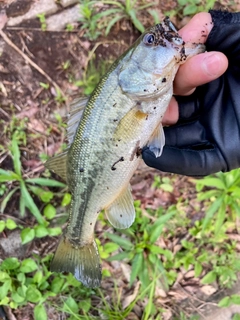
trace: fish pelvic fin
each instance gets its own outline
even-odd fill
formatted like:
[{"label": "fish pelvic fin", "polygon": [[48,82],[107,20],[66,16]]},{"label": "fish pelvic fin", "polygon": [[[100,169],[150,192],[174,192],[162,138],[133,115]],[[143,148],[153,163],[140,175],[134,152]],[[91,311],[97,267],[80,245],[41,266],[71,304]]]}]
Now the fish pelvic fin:
[{"label": "fish pelvic fin", "polygon": [[112,203],[105,211],[107,217],[109,221],[115,228],[124,229],[128,228],[131,226],[135,219],[135,210],[133,202],[133,198],[131,193],[131,189],[130,184]]},{"label": "fish pelvic fin", "polygon": [[60,272],[71,272],[75,277],[79,281],[83,283],[87,287],[94,288],[100,286],[101,282],[101,271],[100,260],[97,246],[95,241],[89,244],[85,245],[81,247],[74,247],[71,243],[66,237],[62,237],[57,248],[56,252],[51,264],[51,271]]},{"label": "fish pelvic fin", "polygon": [[65,181],[67,180],[67,155],[68,149],[58,155],[54,156],[56,157],[51,158],[44,164],[46,168],[50,169],[52,171],[58,175]]},{"label": "fish pelvic fin", "polygon": [[148,146],[150,151],[152,151],[155,155],[156,157],[160,157],[162,153],[164,145],[165,145],[165,136],[162,124],[160,124],[153,133],[153,134],[150,140],[147,145]]}]

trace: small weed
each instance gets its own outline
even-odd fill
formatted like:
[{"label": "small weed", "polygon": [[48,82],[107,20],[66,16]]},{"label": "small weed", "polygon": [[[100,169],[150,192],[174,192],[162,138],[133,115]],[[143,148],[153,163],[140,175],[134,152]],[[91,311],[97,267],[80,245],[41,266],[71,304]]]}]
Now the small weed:
[{"label": "small weed", "polygon": [[41,29],[42,31],[46,31],[47,27],[45,15],[44,13],[40,14],[37,14],[37,18],[38,17],[41,24]]},{"label": "small weed", "polygon": [[94,59],[90,59],[87,69],[84,71],[83,75],[82,80],[78,80],[74,82],[75,85],[81,88],[83,88],[83,93],[86,95],[90,95],[95,88],[96,86],[99,82],[101,78],[106,72],[111,62],[109,61],[103,61],[96,66]]},{"label": "small weed", "polygon": [[178,15],[180,17],[188,16],[190,15],[191,16],[203,11],[208,11],[213,8],[216,0],[177,0],[178,4],[175,8],[168,12],[165,12],[165,14],[170,16],[171,17]]},{"label": "small weed", "polygon": [[22,167],[20,159],[20,152],[17,139],[15,135],[13,136],[10,149],[13,161],[14,171],[0,169],[0,182],[6,184],[11,184],[11,189],[9,192],[5,192],[5,195],[0,207],[0,211],[3,212],[8,203],[13,196],[17,192],[15,191],[20,191],[20,202],[19,204],[20,216],[23,217],[25,213],[25,208],[28,208],[30,212],[34,215],[39,224],[43,224],[44,220],[29,191],[38,196],[44,203],[49,202],[53,198],[53,194],[51,191],[41,188],[46,186],[51,187],[64,187],[65,185],[61,183],[54,180],[42,178],[32,178],[24,179],[22,175]]},{"label": "small weed", "polygon": [[[196,188],[198,192],[198,200],[205,202],[206,206],[208,206],[204,220],[203,225],[203,232],[210,223],[212,224],[212,220],[215,214],[216,219],[214,227],[215,236],[219,233],[225,220],[227,216],[233,220],[238,216],[240,216],[240,202],[239,198],[240,194],[240,170],[237,169],[227,173],[218,172],[215,176],[210,176],[196,181]],[[215,188],[210,190],[202,190],[207,187],[208,188],[210,187]]]},{"label": "small weed", "polygon": [[[3,260],[0,267],[0,305],[6,305],[13,309],[15,309],[30,303],[34,305],[34,320],[48,320],[45,304],[54,304],[54,299],[59,294],[63,297],[67,296],[67,298],[62,301],[62,310],[68,313],[71,310],[78,314],[80,309],[87,312],[90,306],[90,301],[89,297],[93,290],[84,288],[81,285],[71,274],[65,276],[61,274],[56,275],[47,270],[49,270],[49,262],[53,256],[47,255],[46,257],[42,258],[36,256],[34,258],[28,258],[21,261],[14,257]],[[58,304],[57,309],[59,309],[59,298],[57,298]],[[79,303],[79,293],[81,297],[81,299]]]},{"label": "small weed", "polygon": [[130,229],[122,231],[127,237],[121,237],[116,234],[105,233],[107,238],[108,238],[125,250],[107,259],[110,261],[127,259],[127,261],[131,262],[132,268],[130,279],[130,285],[132,285],[135,279],[138,277],[142,284],[143,288],[146,288],[151,282],[156,271],[160,274],[162,274],[162,286],[166,287],[168,285],[165,281],[165,272],[159,255],[165,255],[172,259],[172,254],[169,250],[165,250],[155,244],[162,232],[164,227],[167,223],[176,213],[175,207],[170,207],[167,213],[161,216],[162,210],[160,209],[156,212],[157,218],[153,223],[150,219],[150,216],[142,215],[142,211],[140,208],[140,201],[135,201],[136,214],[136,218],[134,223]]},{"label": "small weed", "polygon": [[40,83],[39,82],[40,86],[46,90],[48,90],[50,86],[49,87],[49,83],[45,83],[41,82]]},{"label": "small weed", "polygon": [[[81,29],[85,30],[85,36],[91,40],[96,40],[99,35],[100,35],[102,30],[105,30],[105,35],[108,35],[112,27],[119,21],[125,18],[129,20],[133,23],[134,27],[142,33],[145,29],[141,22],[137,17],[137,13],[158,4],[154,3],[140,4],[135,0],[115,1],[108,0],[102,1],[102,5],[106,5],[110,8],[105,10],[98,9],[98,1],[94,1],[84,0],[80,6],[80,10],[82,17],[80,20],[82,23]],[[149,9],[148,12],[153,18],[156,23],[160,21],[157,13],[154,9]]]}]

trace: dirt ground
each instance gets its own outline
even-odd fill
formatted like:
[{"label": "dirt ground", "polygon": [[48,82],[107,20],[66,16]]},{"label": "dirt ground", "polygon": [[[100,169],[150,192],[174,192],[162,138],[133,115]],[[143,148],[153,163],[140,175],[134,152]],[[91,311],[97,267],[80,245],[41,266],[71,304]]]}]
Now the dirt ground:
[{"label": "dirt ground", "polygon": [[[26,146],[21,147],[23,174],[27,177],[40,176],[45,170],[39,155],[43,153],[51,156],[59,151],[65,139],[64,133],[59,127],[54,115],[56,111],[62,115],[66,114],[69,102],[75,97],[82,94],[82,90],[74,83],[82,77],[89,63],[89,53],[94,52],[96,59],[96,64],[102,60],[115,60],[139,35],[130,22],[124,20],[114,26],[108,37],[101,37],[94,41],[90,41],[84,37],[84,32],[80,29],[78,20],[75,15],[75,21],[70,20],[74,27],[72,31],[67,31],[60,25],[58,30],[42,30],[40,20],[29,14],[34,3],[48,3],[43,0],[9,0],[0,2],[0,9],[6,11],[0,15],[0,146],[0,167],[7,170],[13,170],[13,163],[7,148],[10,142],[10,136],[6,134],[5,128],[11,121],[13,116],[22,119],[27,118],[25,130],[29,136],[33,133],[33,138],[28,139]],[[174,181],[174,193],[151,189],[155,171],[144,166],[138,170],[132,181],[133,191],[135,199],[141,199],[143,208],[156,208],[160,206],[166,207],[175,203],[180,193],[191,203],[191,200],[196,198],[195,187],[188,178],[176,176]],[[180,285],[172,291],[181,306],[179,310],[185,309],[190,313],[198,310],[199,306],[206,305],[208,310],[200,311],[206,315],[202,319],[231,319],[231,316],[240,310],[227,311],[228,315],[221,318],[223,311],[219,317],[213,315],[211,305],[215,310],[215,296],[204,294],[199,295],[195,292],[199,289],[198,284],[194,279],[185,278],[185,287]],[[77,1],[56,1],[53,5],[54,9],[43,9],[37,13],[47,11],[46,17],[50,19],[57,14],[61,14],[77,5]],[[3,245],[3,241],[7,238],[11,239],[11,232],[0,235],[0,248],[1,260],[14,253],[2,249],[9,245]],[[159,6],[159,16],[163,18],[163,12],[175,8],[177,4],[175,0],[167,1],[163,0]],[[40,245],[39,254],[45,254],[54,250],[57,239],[49,244],[50,239],[46,239]],[[9,207],[6,208],[5,216],[18,216],[18,199],[17,194]],[[202,217],[203,211],[196,216],[193,202],[187,214],[194,220]],[[25,310],[25,314],[16,312],[11,319],[30,319]],[[21,253],[23,257],[29,255],[35,247],[31,246]],[[32,217],[27,217],[23,223],[33,225]],[[175,21],[179,27],[187,22],[188,17],[183,21]],[[29,17],[19,22],[15,19],[25,16]],[[145,24],[149,24],[148,17],[142,17]],[[51,125],[51,136],[45,134]],[[172,298],[163,299],[165,304]],[[208,305],[205,300],[212,301]],[[48,86],[43,87],[40,82]],[[34,244],[39,247],[39,242]],[[237,286],[234,292],[238,292]]]}]

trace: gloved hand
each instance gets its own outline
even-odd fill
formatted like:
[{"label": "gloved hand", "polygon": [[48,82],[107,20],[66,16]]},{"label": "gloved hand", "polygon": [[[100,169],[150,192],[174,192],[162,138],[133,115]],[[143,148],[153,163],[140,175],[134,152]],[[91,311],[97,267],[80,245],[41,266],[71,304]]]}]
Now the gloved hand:
[{"label": "gloved hand", "polygon": [[[207,52],[215,50],[224,53],[228,59],[229,65],[225,73],[215,80],[200,86],[189,96],[176,96],[179,108],[179,120],[175,125],[164,128],[166,139],[166,143],[161,157],[157,158],[146,147],[143,151],[142,155],[146,164],[159,170],[191,176],[203,176],[220,171],[229,171],[240,166],[240,13],[230,13],[210,10],[213,22],[213,28],[207,38],[206,45]],[[206,82],[201,79],[202,73],[199,78],[197,73],[189,76],[193,82],[192,86]],[[187,63],[181,67],[179,72],[183,76],[182,71],[184,67],[187,75]],[[198,55],[189,60],[189,64],[192,59],[200,59]],[[177,106],[176,102],[172,101],[172,107]],[[189,83],[189,93],[193,92],[192,91]],[[183,94],[187,94],[186,86]],[[222,73],[226,69],[223,65]],[[223,64],[227,65],[223,58]],[[183,82],[187,80],[182,77]],[[202,28],[201,24],[198,28]],[[195,66],[196,70],[199,66]]]}]

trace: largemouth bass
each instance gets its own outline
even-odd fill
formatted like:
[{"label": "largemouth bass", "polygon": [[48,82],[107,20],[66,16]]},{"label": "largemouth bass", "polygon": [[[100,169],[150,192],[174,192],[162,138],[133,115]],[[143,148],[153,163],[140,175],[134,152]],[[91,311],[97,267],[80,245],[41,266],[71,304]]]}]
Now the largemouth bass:
[{"label": "largemouth bass", "polygon": [[[164,144],[164,136],[161,121],[166,110],[173,93],[173,80],[180,65],[185,62],[188,58],[205,50],[202,44],[185,43],[169,19],[165,18],[163,22],[146,31],[112,66],[96,87],[88,101],[79,102],[74,105],[68,123],[68,137],[70,141],[68,149],[63,153],[47,161],[46,166],[65,179],[72,196],[71,202],[68,210],[69,216],[68,224],[56,251],[51,267],[53,271],[65,271],[73,273],[76,278],[88,287],[96,287],[100,285],[101,279],[101,269],[98,251],[94,238],[94,228],[99,212],[104,209],[108,219],[115,228],[129,228],[135,219],[135,211],[129,182],[141,160],[141,149],[147,145],[159,158]],[[82,113],[82,107],[86,104]]]}]

